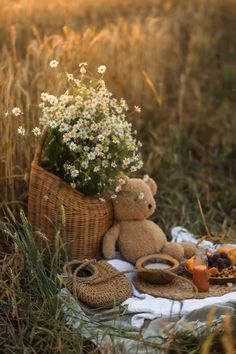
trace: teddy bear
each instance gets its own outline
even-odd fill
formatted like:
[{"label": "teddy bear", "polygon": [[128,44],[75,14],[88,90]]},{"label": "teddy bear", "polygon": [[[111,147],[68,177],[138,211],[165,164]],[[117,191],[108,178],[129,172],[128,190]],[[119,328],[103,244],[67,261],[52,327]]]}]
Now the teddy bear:
[{"label": "teddy bear", "polygon": [[185,257],[189,258],[194,255],[196,251],[196,247],[189,243],[173,243],[167,242],[166,236],[160,227],[152,221],[147,219],[153,214],[156,208],[156,203],[154,197],[157,191],[157,186],[154,180],[149,177],[145,179],[137,178],[130,178],[124,175],[122,187],[116,198],[112,200],[114,209],[115,224],[105,233],[103,240],[103,254],[106,259],[110,259],[115,257],[115,253],[117,246],[123,258],[131,263],[135,264],[136,260],[141,257],[157,253],[164,253],[169,255],[180,261]]}]

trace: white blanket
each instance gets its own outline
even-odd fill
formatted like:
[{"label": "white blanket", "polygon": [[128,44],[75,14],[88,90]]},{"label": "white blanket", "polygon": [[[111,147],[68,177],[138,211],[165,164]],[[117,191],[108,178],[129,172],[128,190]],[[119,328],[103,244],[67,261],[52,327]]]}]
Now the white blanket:
[{"label": "white blanket", "polygon": [[[178,301],[175,301],[164,298],[154,297],[140,292],[133,286],[133,296],[126,300],[122,305],[127,306],[128,311],[134,314],[131,321],[132,327],[141,328],[145,319],[154,320],[152,319],[163,317],[170,317],[178,315],[181,316],[196,310],[202,309],[204,307],[208,307],[212,305],[222,304],[226,304],[229,302],[236,302],[236,292],[232,292],[222,296],[216,297],[210,297],[203,299],[194,299]],[[185,229],[181,227],[172,228],[172,236],[173,242],[187,241],[195,243],[197,242],[194,236]],[[119,270],[122,271],[129,269],[134,269],[133,265],[125,261],[118,259],[114,259],[109,261],[110,264]],[[214,251],[218,245],[214,245],[208,241],[203,241],[200,246]],[[126,274],[131,282],[136,273]]]}]

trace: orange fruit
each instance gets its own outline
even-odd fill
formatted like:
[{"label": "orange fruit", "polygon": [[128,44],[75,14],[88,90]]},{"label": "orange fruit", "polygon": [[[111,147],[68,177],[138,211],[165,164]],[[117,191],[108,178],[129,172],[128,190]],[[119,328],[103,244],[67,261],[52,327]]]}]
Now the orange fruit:
[{"label": "orange fruit", "polygon": [[217,276],[215,275],[219,274],[219,272],[217,268],[215,267],[213,267],[209,269],[209,275],[212,276]]},{"label": "orange fruit", "polygon": [[194,256],[190,258],[186,261],[186,266],[189,271],[192,272],[193,270],[193,264]]}]

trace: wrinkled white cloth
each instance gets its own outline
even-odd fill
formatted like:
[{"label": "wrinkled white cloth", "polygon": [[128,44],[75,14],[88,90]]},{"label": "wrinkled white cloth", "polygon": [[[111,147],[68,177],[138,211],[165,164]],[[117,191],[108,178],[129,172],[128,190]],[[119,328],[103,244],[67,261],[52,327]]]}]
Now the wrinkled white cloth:
[{"label": "wrinkled white cloth", "polygon": [[[186,229],[182,227],[178,226],[173,228],[172,228],[171,232],[172,242],[189,242],[197,245],[198,241],[192,233],[191,233]],[[222,246],[226,246],[235,247],[236,249],[236,245],[234,244],[220,244],[222,245],[212,243],[211,241],[203,240],[198,245],[199,248],[203,248],[208,250],[212,252],[214,252],[218,247]]]},{"label": "wrinkled white cloth", "polygon": [[[112,348],[117,352],[124,354],[148,354],[162,354],[167,352],[169,347],[169,342],[162,339],[167,339],[171,336],[175,336],[177,333],[182,334],[190,333],[197,338],[208,328],[209,333],[214,333],[214,331],[221,322],[226,314],[233,314],[234,310],[233,306],[218,305],[214,313],[214,320],[209,323],[209,311],[211,311],[211,306],[206,306],[198,310],[193,311],[180,317],[179,316],[155,318],[147,323],[140,332],[140,328],[130,326],[130,318],[132,314],[128,315],[103,318],[91,317],[85,314],[79,304],[66,288],[60,290],[59,296],[63,302],[63,309],[67,322],[79,331],[80,335],[92,342],[98,347],[103,349]],[[146,318],[152,319],[154,316],[146,314]],[[127,334],[122,338],[122,330]],[[141,332],[144,340],[140,339]]]},{"label": "wrinkled white cloth", "polygon": [[[176,227],[172,228],[171,233],[172,238],[172,242],[188,242],[192,243],[196,245],[198,242],[198,240],[194,237],[195,236],[186,229],[178,226],[179,227]],[[198,247],[202,248],[207,249],[212,252],[214,252],[218,246],[218,245],[213,244],[211,241],[203,240],[198,245]]]},{"label": "wrinkled white cloth", "polygon": [[[216,297],[210,297],[203,299],[193,299],[177,301],[159,297],[154,297],[150,295],[142,293],[133,286],[133,296],[121,304],[127,307],[128,312],[133,313],[131,321],[131,325],[137,328],[141,328],[145,319],[153,320],[157,318],[166,317],[181,316],[189,313],[195,310],[199,310],[205,307],[207,308],[213,305],[219,305],[223,306],[229,302],[236,303],[236,292],[232,292],[222,296]],[[197,241],[193,234],[192,234],[182,227],[174,227],[171,232],[173,242],[187,241],[196,244]],[[118,259],[113,259],[108,262],[120,271],[134,269],[133,265],[125,261]],[[219,245],[215,245],[209,241],[202,241],[200,246],[213,252]],[[127,274],[128,279],[132,282],[135,272]]]},{"label": "wrinkled white cloth", "polygon": [[192,312],[192,311],[215,305],[226,304],[230,302],[236,303],[236,292],[232,292],[222,296],[216,297],[210,297],[203,299],[192,299],[180,301],[168,300],[170,299],[156,297],[146,294],[144,299],[138,299],[133,296],[125,301],[122,305],[126,305],[129,312],[134,314],[131,321],[132,326],[137,328],[141,328],[143,324],[145,319],[153,320],[153,319],[162,317],[169,318],[176,316],[181,316]]}]

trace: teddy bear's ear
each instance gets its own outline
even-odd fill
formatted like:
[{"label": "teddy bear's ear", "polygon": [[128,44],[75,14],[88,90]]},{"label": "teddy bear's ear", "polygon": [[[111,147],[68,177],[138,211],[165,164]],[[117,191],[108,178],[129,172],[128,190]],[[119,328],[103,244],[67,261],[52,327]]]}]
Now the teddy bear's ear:
[{"label": "teddy bear's ear", "polygon": [[149,176],[147,180],[145,180],[146,184],[150,187],[151,190],[153,195],[154,195],[158,192],[157,191],[158,188],[156,182],[151,178]]}]

